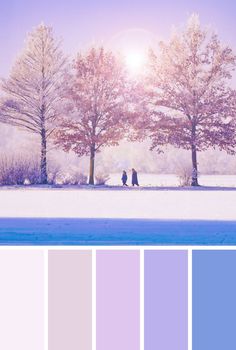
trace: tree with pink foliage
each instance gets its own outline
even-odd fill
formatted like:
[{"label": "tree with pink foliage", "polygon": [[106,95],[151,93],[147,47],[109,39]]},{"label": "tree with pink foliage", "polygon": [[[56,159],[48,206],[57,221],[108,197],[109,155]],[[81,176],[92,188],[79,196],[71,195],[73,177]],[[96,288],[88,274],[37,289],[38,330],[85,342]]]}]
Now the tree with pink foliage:
[{"label": "tree with pink foliage", "polygon": [[235,145],[235,127],[236,95],[229,83],[236,65],[236,57],[230,48],[221,44],[216,34],[212,34],[207,30],[201,28],[197,15],[192,15],[189,20],[184,31],[180,33],[175,32],[169,43],[161,43],[159,53],[150,52],[150,71],[147,84],[148,108],[151,115],[150,122],[148,127],[152,141],[152,149],[157,149],[161,146],[168,144],[184,149],[191,150],[193,175],[192,176],[192,186],[198,186],[198,172],[197,151],[202,151],[212,147],[234,153]]},{"label": "tree with pink foliage", "polygon": [[126,79],[123,64],[112,52],[106,51],[102,48],[92,48],[84,54],[79,54],[73,65],[73,70],[72,75],[67,78],[67,97],[68,101],[67,108],[67,114],[62,120],[59,130],[56,132],[55,143],[67,152],[71,150],[79,156],[89,155],[90,159],[89,176],[89,184],[94,184],[94,178],[95,156],[103,147],[117,145],[123,136],[126,128]]},{"label": "tree with pink foliage", "polygon": [[29,35],[25,48],[23,52],[16,61],[11,72],[9,79],[3,81],[2,87],[5,94],[2,102],[0,108],[1,121],[21,128],[39,136],[41,141],[41,184],[47,184],[47,142],[54,131],[60,114],[63,91],[64,69],[65,71],[66,61],[60,47],[60,41],[55,40],[53,35],[52,28],[41,24]]}]

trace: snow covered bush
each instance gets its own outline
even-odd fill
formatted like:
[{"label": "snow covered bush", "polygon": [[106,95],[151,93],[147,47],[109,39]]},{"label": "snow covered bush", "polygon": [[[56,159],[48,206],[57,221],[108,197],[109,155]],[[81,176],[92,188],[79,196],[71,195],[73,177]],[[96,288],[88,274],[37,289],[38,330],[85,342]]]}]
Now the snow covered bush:
[{"label": "snow covered bush", "polygon": [[177,175],[179,180],[179,184],[181,187],[190,186],[191,186],[192,180],[192,169],[191,165],[182,165],[177,168]]},{"label": "snow covered bush", "polygon": [[12,184],[12,165],[7,158],[3,157],[0,160],[0,184],[3,185],[7,185]]},{"label": "snow covered bush", "polygon": [[78,172],[75,172],[70,175],[68,175],[62,179],[62,184],[65,185],[87,185],[87,176],[82,173]]},{"label": "snow covered bush", "polygon": [[74,184],[83,185],[87,185],[87,176],[82,173],[74,173],[73,178]]},{"label": "snow covered bush", "polygon": [[57,184],[59,181],[61,173],[61,167],[58,165],[52,165],[52,163],[49,167],[48,172],[48,182],[50,185]]},{"label": "snow covered bush", "polygon": [[31,184],[35,184],[40,182],[40,168],[38,163],[26,158],[18,157],[19,158],[3,156],[0,159],[0,185],[18,185]]},{"label": "snow covered bush", "polygon": [[96,185],[105,185],[110,178],[110,176],[108,174],[104,174],[100,173],[101,174],[97,174],[95,177],[96,181]]},{"label": "snow covered bush", "polygon": [[36,161],[31,161],[27,176],[25,184],[40,184],[41,180],[41,176],[40,165],[39,161],[35,160]]}]

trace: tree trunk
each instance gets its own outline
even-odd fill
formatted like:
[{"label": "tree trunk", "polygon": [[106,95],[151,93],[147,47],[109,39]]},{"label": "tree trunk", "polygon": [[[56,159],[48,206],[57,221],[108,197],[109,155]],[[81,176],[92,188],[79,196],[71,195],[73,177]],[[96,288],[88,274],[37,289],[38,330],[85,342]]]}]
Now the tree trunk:
[{"label": "tree trunk", "polygon": [[46,133],[44,128],[41,133],[41,156],[40,173],[40,183],[43,184],[47,184],[48,180],[47,175],[47,148]]},{"label": "tree trunk", "polygon": [[89,177],[89,183],[90,185],[94,185],[94,173],[95,157],[95,145],[92,145],[90,149],[90,160]]},{"label": "tree trunk", "polygon": [[192,181],[191,186],[199,186],[198,181],[198,171],[197,158],[196,141],[196,126],[193,122],[192,127],[192,133],[191,137],[192,141],[191,143],[192,161]]}]

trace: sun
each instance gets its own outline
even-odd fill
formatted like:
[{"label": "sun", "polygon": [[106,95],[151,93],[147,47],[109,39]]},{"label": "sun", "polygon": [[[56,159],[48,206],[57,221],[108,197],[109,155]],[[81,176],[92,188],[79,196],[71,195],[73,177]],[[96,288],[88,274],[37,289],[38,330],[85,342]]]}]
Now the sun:
[{"label": "sun", "polygon": [[131,75],[142,75],[148,62],[148,53],[150,48],[154,48],[158,47],[159,40],[160,38],[157,39],[156,35],[149,31],[144,28],[128,28],[117,33],[108,40],[107,45],[111,50],[120,54],[124,61],[126,68],[127,72]]},{"label": "sun", "polygon": [[142,72],[145,64],[146,62],[146,57],[145,53],[141,52],[127,52],[125,55],[125,63],[128,70],[131,74],[138,74]]}]

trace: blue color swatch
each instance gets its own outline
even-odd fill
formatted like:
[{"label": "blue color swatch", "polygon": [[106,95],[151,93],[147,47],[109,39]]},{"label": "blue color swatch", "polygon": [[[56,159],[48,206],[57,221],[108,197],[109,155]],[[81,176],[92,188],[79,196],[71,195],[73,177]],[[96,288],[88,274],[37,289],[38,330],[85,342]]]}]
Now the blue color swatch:
[{"label": "blue color swatch", "polygon": [[193,350],[236,350],[236,251],[228,250],[204,250],[202,251],[193,251]]}]

